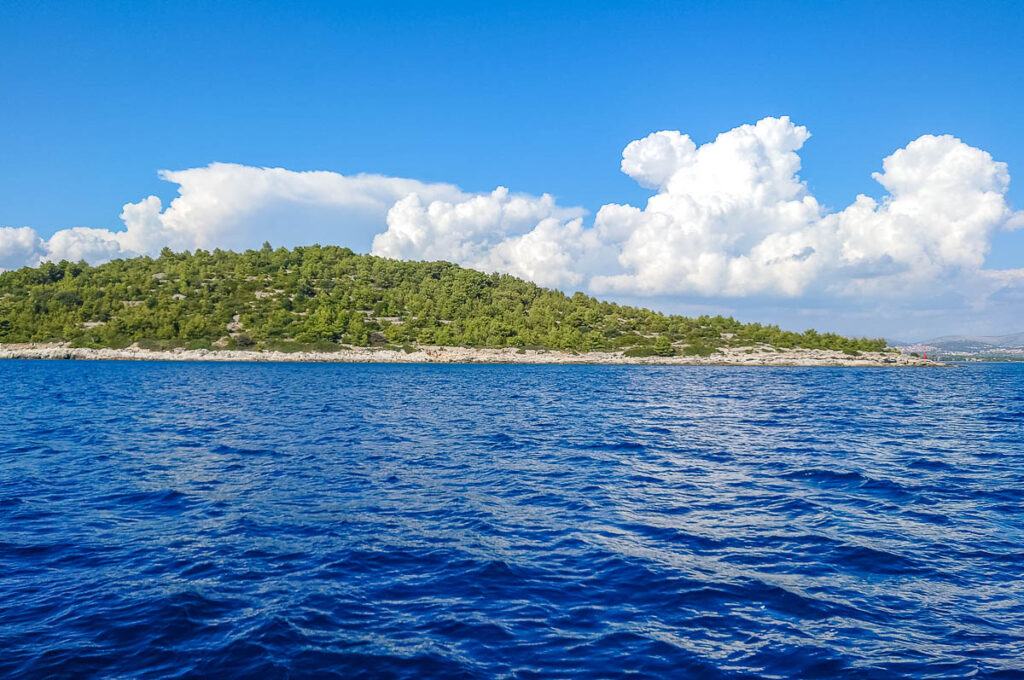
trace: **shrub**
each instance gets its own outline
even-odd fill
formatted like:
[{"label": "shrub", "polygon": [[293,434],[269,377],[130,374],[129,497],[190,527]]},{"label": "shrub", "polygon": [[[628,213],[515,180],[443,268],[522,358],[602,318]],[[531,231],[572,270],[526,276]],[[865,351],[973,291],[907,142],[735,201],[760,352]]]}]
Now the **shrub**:
[{"label": "shrub", "polygon": [[658,356],[662,356],[666,357],[671,356],[675,356],[677,352],[668,338],[664,336],[659,336],[654,343],[653,352]]},{"label": "shrub", "polygon": [[[184,348],[186,345],[186,341],[181,339],[165,339],[143,338],[136,341],[136,343],[140,348],[155,351],[169,351],[178,348]],[[113,346],[105,340],[102,346]]]},{"label": "shrub", "polygon": [[705,357],[713,355],[718,351],[716,347],[697,342],[696,343],[692,343],[683,348],[683,354],[689,356],[700,356]]}]

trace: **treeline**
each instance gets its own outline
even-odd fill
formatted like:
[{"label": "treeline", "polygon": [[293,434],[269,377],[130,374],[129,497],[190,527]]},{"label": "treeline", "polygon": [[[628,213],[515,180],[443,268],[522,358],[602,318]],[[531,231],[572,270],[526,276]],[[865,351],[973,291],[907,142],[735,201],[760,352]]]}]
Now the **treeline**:
[{"label": "treeline", "polygon": [[50,263],[0,274],[0,343],[65,341],[81,347],[124,347],[136,342],[142,347],[329,349],[341,346],[397,346],[432,345],[539,348],[571,350],[626,350],[632,354],[711,353],[721,346],[750,346],[762,343],[779,348],[804,347],[858,352],[884,350],[884,340],[855,339],[809,330],[800,334],[720,316],[684,317],[610,303],[578,293],[570,296],[506,275],[490,275],[444,262],[406,262],[356,254],[345,248],[316,246],[274,250],[266,243],[262,249],[237,253],[219,250],[175,253],[166,248],[159,256],[117,260],[97,267],[71,262]]}]

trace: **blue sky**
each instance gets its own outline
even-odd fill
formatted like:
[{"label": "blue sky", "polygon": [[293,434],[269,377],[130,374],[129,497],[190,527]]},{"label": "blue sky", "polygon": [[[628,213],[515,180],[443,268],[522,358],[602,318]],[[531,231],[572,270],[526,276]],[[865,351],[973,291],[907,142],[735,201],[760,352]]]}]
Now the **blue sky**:
[{"label": "blue sky", "polygon": [[[605,203],[643,204],[652,193],[618,169],[624,145],[658,130],[680,130],[700,145],[737,126],[784,115],[813,134],[798,152],[807,188],[826,209],[842,210],[861,192],[879,199],[886,192],[872,177],[885,157],[924,134],[951,134],[1022,174],[1005,195],[1009,206],[1024,208],[1024,142],[1019,123],[1024,101],[1024,3],[743,3],[324,3],[13,2],[0,8],[0,93],[0,227],[33,227],[42,238],[73,225],[119,229],[121,206],[156,194],[167,206],[179,187],[156,176],[160,169],[183,170],[219,162],[354,174],[364,172],[455,184],[464,192],[490,192],[499,185],[532,195],[551,193],[560,206],[581,206],[592,216]],[[986,268],[1024,268],[1024,230],[994,233]],[[726,299],[706,294],[655,297],[660,306],[693,307]],[[1001,331],[995,310],[972,327]]]}]

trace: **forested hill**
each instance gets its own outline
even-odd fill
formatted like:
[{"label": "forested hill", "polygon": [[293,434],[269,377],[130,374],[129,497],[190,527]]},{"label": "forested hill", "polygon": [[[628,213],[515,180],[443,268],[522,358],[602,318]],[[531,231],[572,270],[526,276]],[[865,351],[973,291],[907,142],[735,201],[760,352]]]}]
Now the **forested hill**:
[{"label": "forested hill", "polygon": [[83,263],[50,263],[0,274],[0,343],[65,342],[88,347],[123,347],[136,343],[147,348],[268,348],[286,350],[337,348],[341,345],[405,347],[428,345],[546,348],[572,350],[625,350],[632,355],[708,354],[720,346],[766,343],[774,346],[877,351],[885,348],[884,340],[850,339],[831,334],[785,332],[774,326],[742,324],[730,318],[668,316],[653,311],[603,302],[579,293],[570,296],[506,275],[489,275],[444,262],[406,262],[356,254],[345,248],[316,246],[274,250],[267,244],[259,251],[174,253],[166,248],[159,257],[118,260],[94,268]]}]

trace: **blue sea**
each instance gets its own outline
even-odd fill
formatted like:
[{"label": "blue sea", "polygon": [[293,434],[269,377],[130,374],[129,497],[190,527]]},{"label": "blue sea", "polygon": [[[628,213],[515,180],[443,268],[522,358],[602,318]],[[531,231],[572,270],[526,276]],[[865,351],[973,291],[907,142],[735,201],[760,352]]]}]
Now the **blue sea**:
[{"label": "blue sea", "polygon": [[0,361],[0,678],[1024,678],[1024,365],[977,365],[931,369],[255,364]]}]

